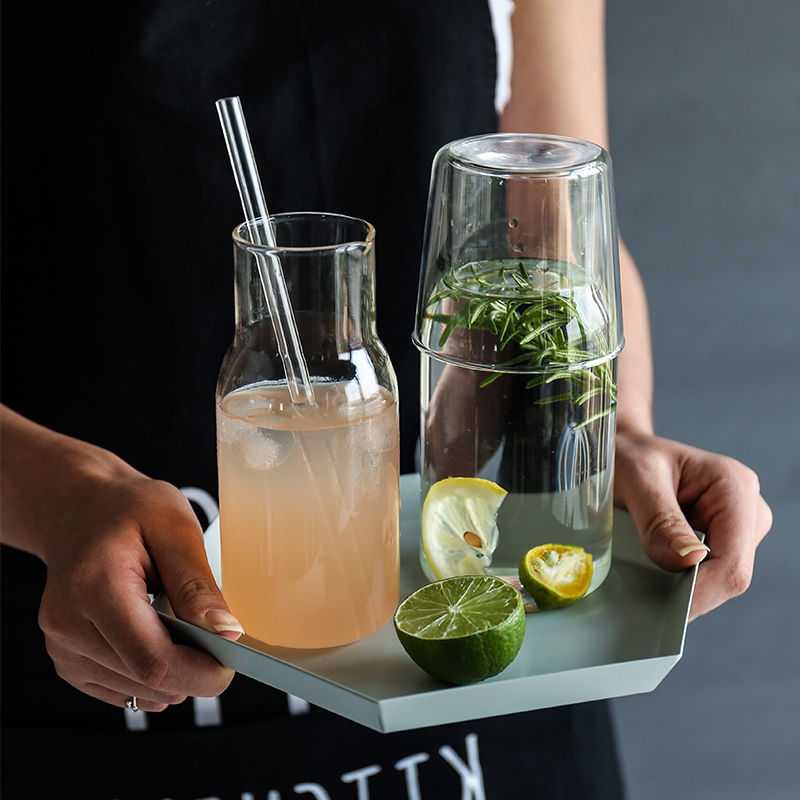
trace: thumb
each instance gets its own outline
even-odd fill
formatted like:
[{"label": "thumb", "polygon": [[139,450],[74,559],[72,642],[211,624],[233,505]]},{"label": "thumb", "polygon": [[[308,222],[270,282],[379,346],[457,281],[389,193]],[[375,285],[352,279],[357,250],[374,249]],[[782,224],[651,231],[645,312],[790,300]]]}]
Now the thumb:
[{"label": "thumb", "polygon": [[674,573],[696,565],[705,559],[710,550],[701,540],[687,520],[678,502],[672,469],[651,469],[644,472],[623,469],[626,474],[620,475],[618,469],[617,496],[624,508],[629,511],[638,531],[643,548],[650,559],[661,568]]},{"label": "thumb", "polygon": [[173,526],[169,540],[158,538],[155,543],[148,542],[148,547],[165,593],[176,617],[232,640],[238,639],[245,631],[231,612],[216,583],[208,562],[199,525],[187,524]]}]

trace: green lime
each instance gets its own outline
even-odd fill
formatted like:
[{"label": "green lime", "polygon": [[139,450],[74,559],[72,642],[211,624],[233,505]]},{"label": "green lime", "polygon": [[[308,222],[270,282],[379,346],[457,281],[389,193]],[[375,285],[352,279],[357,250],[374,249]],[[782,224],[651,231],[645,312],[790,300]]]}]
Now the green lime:
[{"label": "green lime", "polygon": [[563,607],[577,601],[585,595],[591,583],[593,571],[592,556],[581,547],[559,544],[545,544],[531,549],[523,558],[519,567],[520,582],[536,603],[537,607],[543,610]]},{"label": "green lime", "polygon": [[509,583],[491,575],[456,576],[423,586],[401,603],[394,616],[395,629],[400,642],[411,658],[426,672],[448,683],[465,684],[481,681],[498,674],[508,667],[519,652],[525,634],[525,615],[520,592]]},{"label": "green lime", "polygon": [[508,493],[499,486],[488,480],[476,478],[448,478],[439,481],[430,488],[423,505],[422,518],[422,540],[425,556],[435,577],[441,579],[458,575],[484,575],[498,541],[498,531],[496,520],[499,508]]}]

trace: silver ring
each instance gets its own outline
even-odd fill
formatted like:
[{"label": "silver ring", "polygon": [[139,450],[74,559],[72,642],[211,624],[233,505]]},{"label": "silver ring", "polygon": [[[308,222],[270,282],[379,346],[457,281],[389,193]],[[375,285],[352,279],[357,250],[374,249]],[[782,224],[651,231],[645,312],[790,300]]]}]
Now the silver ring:
[{"label": "silver ring", "polygon": [[137,699],[134,695],[130,700],[126,701],[126,708],[134,712],[138,711]]}]

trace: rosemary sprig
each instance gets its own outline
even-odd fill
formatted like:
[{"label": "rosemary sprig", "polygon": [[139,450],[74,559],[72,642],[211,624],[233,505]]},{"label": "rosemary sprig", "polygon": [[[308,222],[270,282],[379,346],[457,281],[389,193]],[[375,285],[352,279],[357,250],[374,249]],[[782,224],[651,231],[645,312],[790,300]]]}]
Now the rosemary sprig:
[{"label": "rosemary sprig", "polygon": [[[515,263],[501,262],[497,274],[500,283],[489,281],[473,263],[460,270],[469,282],[477,285],[477,295],[465,293],[465,285],[455,269],[441,279],[442,289],[431,297],[428,304],[428,318],[443,325],[439,343],[441,349],[457,328],[485,330],[497,336],[502,350],[512,345],[520,352],[499,365],[500,369],[519,366],[545,371],[528,380],[526,389],[564,380],[571,388],[568,392],[537,399],[537,405],[569,401],[581,407],[595,398],[606,396],[607,402],[576,427],[581,427],[610,413],[616,405],[617,388],[608,362],[581,369],[575,366],[603,354],[606,347],[600,333],[587,334],[587,327],[572,292],[558,292],[557,279],[544,284],[547,262],[540,262],[540,274],[534,276],[523,261]],[[433,308],[445,300],[451,300],[459,308],[451,313],[434,312]],[[579,336],[568,338],[566,329],[573,322],[578,326]],[[479,385],[486,387],[503,373],[495,371]]]}]

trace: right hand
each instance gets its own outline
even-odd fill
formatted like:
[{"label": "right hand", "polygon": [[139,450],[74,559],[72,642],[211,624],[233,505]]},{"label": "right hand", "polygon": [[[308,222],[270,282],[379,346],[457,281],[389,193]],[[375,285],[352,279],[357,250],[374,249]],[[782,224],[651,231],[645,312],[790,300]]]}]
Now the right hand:
[{"label": "right hand", "polygon": [[175,486],[146,477],[109,452],[53,432],[2,408],[3,458],[2,541],[35,554],[47,564],[47,578],[38,619],[57,673],[74,687],[91,696],[123,708],[133,696],[142,710],[159,711],[190,696],[217,696],[229,685],[234,673],[200,650],[174,644],[147,595],[164,590],[176,616],[233,640],[243,633],[216,585],[206,558],[201,528],[188,501]]},{"label": "right hand", "polygon": [[190,696],[217,696],[229,685],[234,673],[204,652],[174,644],[146,595],[164,590],[177,617],[236,640],[242,632],[215,583],[204,552],[201,528],[188,502],[176,487],[133,473],[128,480],[99,487],[100,491],[78,499],[65,512],[51,538],[47,556],[48,573],[39,616],[48,651],[60,676],[82,692],[122,708],[134,695],[141,710],[159,711]]}]

